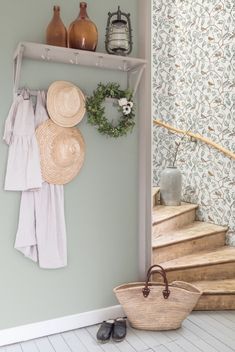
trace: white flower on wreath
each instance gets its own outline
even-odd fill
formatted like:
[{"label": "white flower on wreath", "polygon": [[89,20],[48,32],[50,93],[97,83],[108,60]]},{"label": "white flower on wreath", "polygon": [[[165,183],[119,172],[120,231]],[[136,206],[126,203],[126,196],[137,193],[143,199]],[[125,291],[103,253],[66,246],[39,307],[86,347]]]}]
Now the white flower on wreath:
[{"label": "white flower on wreath", "polygon": [[126,105],[130,107],[132,109],[133,106],[133,102],[132,101],[128,101]]},{"label": "white flower on wreath", "polygon": [[126,106],[128,102],[126,98],[122,98],[118,100],[119,106],[124,107],[122,106]]},{"label": "white flower on wreath", "polygon": [[123,106],[123,114],[125,115],[129,115],[131,112],[131,107],[127,105]]}]

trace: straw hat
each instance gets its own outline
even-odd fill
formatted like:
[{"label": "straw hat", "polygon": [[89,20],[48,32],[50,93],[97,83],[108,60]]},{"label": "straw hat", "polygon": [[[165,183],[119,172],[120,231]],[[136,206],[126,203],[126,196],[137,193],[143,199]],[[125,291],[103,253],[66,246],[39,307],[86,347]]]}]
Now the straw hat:
[{"label": "straw hat", "polygon": [[40,151],[42,176],[45,181],[54,184],[65,184],[71,181],[78,173],[83,165],[85,153],[85,143],[81,133],[77,128],[64,128],[57,125],[49,119],[38,127],[36,131],[36,135]]},{"label": "straw hat", "polygon": [[76,125],[81,121],[84,116],[86,111],[85,106],[85,98],[83,92],[76,86],[69,82],[63,81],[56,81],[51,84],[48,90],[47,97],[47,106],[48,112],[51,118],[54,122],[60,126],[65,127],[72,127]]}]

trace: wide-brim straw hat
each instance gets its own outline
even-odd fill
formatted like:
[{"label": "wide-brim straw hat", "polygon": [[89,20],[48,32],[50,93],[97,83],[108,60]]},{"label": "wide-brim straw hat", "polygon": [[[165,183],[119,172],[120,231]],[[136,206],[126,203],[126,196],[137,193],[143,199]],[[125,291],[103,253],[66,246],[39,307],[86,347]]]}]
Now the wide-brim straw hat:
[{"label": "wide-brim straw hat", "polygon": [[85,97],[82,91],[78,87],[71,83],[66,81],[54,81],[50,86],[48,90],[47,97],[47,109],[50,117],[54,122],[60,126],[65,127],[72,127],[76,125],[81,121],[84,116],[86,111],[85,104]]},{"label": "wide-brim straw hat", "polygon": [[49,119],[38,127],[36,131],[36,135],[40,151],[41,167],[42,176],[45,181],[52,184],[66,184],[76,177],[80,170],[84,162],[85,152],[85,143],[81,132],[76,128],[65,128],[59,126]]}]

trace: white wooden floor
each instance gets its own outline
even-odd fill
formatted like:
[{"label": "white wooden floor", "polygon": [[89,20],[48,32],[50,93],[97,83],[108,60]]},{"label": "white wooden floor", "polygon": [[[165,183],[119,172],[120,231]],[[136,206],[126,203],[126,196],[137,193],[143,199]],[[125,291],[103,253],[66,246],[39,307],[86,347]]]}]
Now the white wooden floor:
[{"label": "white wooden floor", "polygon": [[152,332],[135,330],[131,328],[128,329],[128,333],[125,341],[118,343],[110,342],[106,344],[97,344],[95,335],[99,326],[94,326],[34,340],[0,348],[0,352],[82,352],[141,352],[145,351],[152,352],[203,352],[235,352],[235,311],[225,311],[223,312],[193,312],[183,324],[182,328],[176,331],[160,332]]}]

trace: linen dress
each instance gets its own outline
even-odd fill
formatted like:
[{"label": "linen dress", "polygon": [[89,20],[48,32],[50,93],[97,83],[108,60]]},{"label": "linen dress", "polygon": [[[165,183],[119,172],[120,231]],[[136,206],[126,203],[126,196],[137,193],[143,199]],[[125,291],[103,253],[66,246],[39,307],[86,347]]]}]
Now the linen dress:
[{"label": "linen dress", "polygon": [[5,123],[4,140],[9,146],[8,158],[5,181],[5,190],[10,191],[21,191],[41,188],[42,184],[40,165],[39,150],[35,134],[35,120],[33,104],[27,91],[24,90],[21,95],[15,98]]},{"label": "linen dress", "polygon": [[[16,235],[15,248],[21,252],[30,259],[36,262],[38,261],[41,268],[46,268],[51,269],[63,267],[67,265],[67,251],[66,228],[64,212],[64,190],[63,185],[54,185],[43,182],[41,190],[35,191],[27,191],[22,193],[20,209],[18,230]],[[38,92],[37,97],[37,102],[35,116],[35,123],[36,127],[48,119],[48,115],[45,106],[45,92]]]}]

